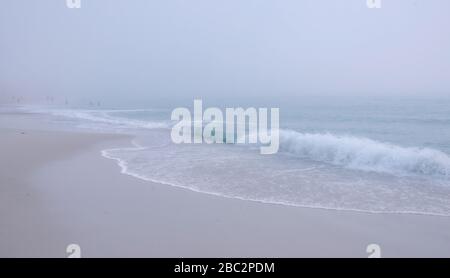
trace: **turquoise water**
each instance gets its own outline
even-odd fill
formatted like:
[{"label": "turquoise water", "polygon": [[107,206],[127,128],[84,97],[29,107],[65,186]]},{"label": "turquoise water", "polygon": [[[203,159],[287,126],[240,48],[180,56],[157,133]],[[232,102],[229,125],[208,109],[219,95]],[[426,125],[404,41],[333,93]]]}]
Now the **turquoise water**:
[{"label": "turquoise water", "polygon": [[414,213],[450,216],[450,101],[446,99],[394,100],[389,98],[368,100],[338,99],[326,102],[318,98],[280,106],[280,152],[274,155],[260,155],[258,149],[251,145],[241,145],[173,144],[170,139],[170,128],[173,124],[170,120],[171,109],[84,110],[80,109],[40,109],[39,112],[48,113],[78,128],[130,133],[135,135],[134,145],[129,148],[122,148],[102,151],[104,156],[119,161],[124,173],[143,179],[211,194],[248,200],[307,207],[359,211],[377,213]]}]

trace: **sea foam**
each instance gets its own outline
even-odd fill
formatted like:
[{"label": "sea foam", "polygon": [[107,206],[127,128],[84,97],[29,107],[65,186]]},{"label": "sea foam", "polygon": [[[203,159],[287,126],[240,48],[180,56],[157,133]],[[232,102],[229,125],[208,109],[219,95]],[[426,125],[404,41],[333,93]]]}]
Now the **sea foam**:
[{"label": "sea foam", "polygon": [[389,143],[379,142],[371,139],[348,136],[340,136],[328,133],[319,134],[307,133],[302,133],[290,130],[284,130],[280,132],[280,151],[313,160],[346,167],[353,169],[403,175],[417,174],[422,175],[446,177],[450,177],[450,156],[442,151],[428,148],[406,147],[399,146]]},{"label": "sea foam", "polygon": [[74,119],[85,120],[91,122],[105,124],[109,125],[113,128],[142,129],[156,129],[160,128],[165,129],[169,128],[169,123],[162,121],[152,121],[133,119],[125,117],[115,116],[114,117],[113,113],[123,113],[149,111],[137,109],[133,110],[93,110],[71,109],[29,109],[29,111],[33,112],[49,114],[55,116],[59,116],[66,117]]}]

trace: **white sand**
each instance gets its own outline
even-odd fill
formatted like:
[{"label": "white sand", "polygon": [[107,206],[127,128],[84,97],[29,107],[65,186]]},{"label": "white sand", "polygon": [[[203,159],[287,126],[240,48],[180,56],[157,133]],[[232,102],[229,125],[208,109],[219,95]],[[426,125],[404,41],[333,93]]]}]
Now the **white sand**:
[{"label": "white sand", "polygon": [[83,257],[113,256],[178,257],[229,256],[248,257],[367,257],[366,246],[371,243],[379,243],[383,257],[403,256],[412,257],[450,257],[450,218],[444,217],[416,215],[372,214],[282,206],[218,197],[140,180],[120,173],[120,169],[116,163],[101,156],[100,151],[105,148],[120,145],[128,145],[131,139],[122,136],[63,132],[49,129],[42,116],[18,114],[0,114],[0,257],[64,257],[66,246],[72,242],[81,245]]}]

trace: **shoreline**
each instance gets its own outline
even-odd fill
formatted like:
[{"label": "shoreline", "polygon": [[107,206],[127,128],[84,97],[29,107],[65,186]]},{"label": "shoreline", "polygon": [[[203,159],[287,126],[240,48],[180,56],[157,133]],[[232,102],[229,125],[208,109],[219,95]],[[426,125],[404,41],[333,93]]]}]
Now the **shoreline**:
[{"label": "shoreline", "polygon": [[[0,233],[0,257],[66,257],[65,247],[73,242],[80,245],[83,257],[319,257],[367,257],[366,246],[375,243],[380,245],[383,257],[450,257],[449,217],[425,215],[372,213],[310,208],[258,202],[197,193],[191,190],[138,179],[122,173],[117,162],[101,156],[101,151],[110,148],[129,145],[130,137],[121,135],[82,133],[32,128],[46,125],[40,116],[32,114],[0,115],[0,146],[2,155],[0,159],[1,171],[0,220],[2,229]],[[21,127],[16,129],[8,128],[18,122]]]},{"label": "shoreline", "polygon": [[121,150],[139,150],[147,148],[136,144],[132,138],[130,143],[133,147],[110,148],[101,150],[101,154],[104,158],[115,161],[120,168],[120,172],[125,175],[147,182],[154,183],[190,191],[197,193],[209,195],[223,198],[240,200],[243,201],[254,202],[263,204],[276,205],[309,209],[331,211],[338,211],[358,213],[369,214],[379,214],[410,215],[429,216],[447,218],[450,220],[450,215],[430,212],[408,211],[373,211],[361,209],[343,208],[339,208],[316,206],[301,205],[293,203],[289,203],[278,201],[269,201],[247,198],[236,196],[229,196],[224,194],[197,189],[187,186],[174,184],[169,182],[161,181],[145,177],[133,172],[129,171],[125,161],[119,158],[114,157],[108,154],[108,151]]},{"label": "shoreline", "polygon": [[[145,182],[156,183],[158,184],[191,191],[196,193],[209,195],[229,199],[233,199],[238,200],[258,203],[271,205],[275,205],[308,209],[331,211],[337,211],[357,213],[368,214],[384,214],[391,215],[389,214],[400,215],[410,215],[429,216],[447,218],[450,220],[450,215],[434,213],[419,212],[413,211],[373,211],[358,209],[341,208],[337,208],[314,206],[300,205],[280,202],[274,201],[267,201],[247,198],[235,196],[229,196],[218,193],[199,190],[187,186],[177,185],[168,182],[160,181],[144,177],[129,171],[123,160],[109,156],[105,152],[109,150],[120,149],[130,149],[125,147],[123,148],[106,149],[101,151],[101,155],[106,158],[115,161],[120,168],[120,173],[141,180]],[[138,149],[141,147],[137,147],[134,149]]]}]

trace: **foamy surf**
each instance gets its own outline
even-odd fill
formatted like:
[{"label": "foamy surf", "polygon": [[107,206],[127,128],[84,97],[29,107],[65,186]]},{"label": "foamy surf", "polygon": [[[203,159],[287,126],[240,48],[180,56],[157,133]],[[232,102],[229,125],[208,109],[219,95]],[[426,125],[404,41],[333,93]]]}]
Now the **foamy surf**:
[{"label": "foamy surf", "polygon": [[450,156],[441,151],[428,148],[407,147],[403,147],[388,143],[379,142],[368,138],[364,138],[349,136],[341,136],[328,133],[322,134],[302,133],[289,130],[284,130],[280,132],[280,150],[304,158],[346,167],[353,169],[401,175],[427,175],[441,177],[449,177],[450,173]]},{"label": "foamy surf", "polygon": [[339,133],[301,132],[288,129],[280,130],[280,151],[277,155],[262,156],[251,145],[229,144],[173,144],[170,139],[170,130],[171,122],[153,118],[152,111],[139,110],[85,110],[51,109],[53,111],[43,111],[57,117],[74,119],[77,127],[88,126],[92,129],[105,128],[106,132],[120,130],[136,136],[132,147],[103,150],[102,155],[106,158],[115,160],[120,167],[122,173],[144,180],[187,189],[198,192],[231,198],[275,204],[312,208],[377,213],[402,213],[450,216],[450,157],[446,152],[430,147],[426,148],[405,146],[397,143],[388,143],[362,136],[339,135]]},{"label": "foamy surf", "polygon": [[[172,181],[155,177],[148,172],[136,170],[143,167],[135,168],[131,161],[120,156],[121,153],[126,152],[144,151],[146,148],[133,141],[134,147],[126,148],[119,148],[102,150],[101,155],[106,158],[116,161],[120,168],[122,174],[128,175],[142,180],[161,184],[186,189],[195,192],[227,198],[264,203],[268,204],[292,206],[314,209],[334,210],[341,211],[348,211],[364,213],[383,214],[383,213],[392,214],[407,214],[428,215],[444,217],[450,217],[450,210],[446,212],[419,210],[407,210],[377,209],[369,209],[354,207],[350,207],[343,204],[342,206],[336,205],[311,204],[274,198],[258,198],[247,196],[242,196],[235,194],[228,194],[223,192],[205,189],[200,185],[192,186],[192,184]],[[279,171],[283,174],[295,172],[308,172],[322,167],[309,167],[301,169]]]},{"label": "foamy surf", "polygon": [[274,204],[323,209],[377,213],[400,213],[450,216],[450,188],[447,180],[436,181],[433,177],[424,176],[420,178],[348,169],[333,164],[301,159],[295,156],[281,154],[276,156],[263,158],[255,151],[237,146],[224,145],[218,146],[161,144],[148,141],[146,147],[135,144],[135,147],[103,150],[102,155],[117,162],[121,168],[122,173],[144,180],[191,190],[197,192],[230,198]]},{"label": "foamy surf", "polygon": [[[154,111],[150,109],[134,109],[112,110],[103,110],[99,109],[95,110],[79,109],[60,109],[38,108],[23,108],[30,112],[48,114],[55,116],[84,121],[78,127],[85,127],[87,126],[94,129],[96,128],[95,124],[101,124],[101,128],[107,129],[109,125],[111,130],[124,129],[166,129],[170,127],[169,121],[161,121],[141,120],[118,116],[116,114],[138,112]],[[86,126],[86,122],[92,124]]]}]

